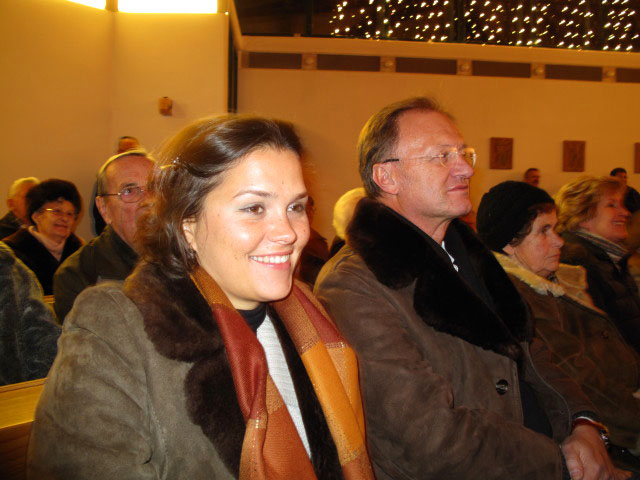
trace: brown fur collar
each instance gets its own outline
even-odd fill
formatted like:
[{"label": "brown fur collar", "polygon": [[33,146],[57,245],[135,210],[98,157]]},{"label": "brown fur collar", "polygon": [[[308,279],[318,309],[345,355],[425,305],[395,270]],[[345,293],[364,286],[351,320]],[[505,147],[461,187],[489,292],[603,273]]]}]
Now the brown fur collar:
[{"label": "brown fur collar", "polygon": [[212,315],[210,307],[189,278],[175,280],[167,278],[155,265],[141,263],[125,282],[124,292],[137,306],[144,319],[145,331],[159,353],[168,358],[194,364],[185,378],[186,407],[193,422],[198,425],[213,444],[229,470],[238,476],[242,443],[245,431],[245,422],[237,401],[232,376],[222,338]]},{"label": "brown fur collar", "polygon": [[[159,353],[168,358],[193,364],[184,381],[186,408],[193,423],[199,426],[214,446],[228,469],[238,478],[242,445],[245,433],[245,422],[237,400],[233,379],[223,341],[210,307],[190,278],[170,279],[155,265],[140,263],[124,284],[124,292],[137,306],[143,316],[145,331]],[[290,360],[296,352],[282,325],[280,331],[286,340],[283,344],[298,397],[306,430],[311,438],[310,444],[314,466],[318,473],[326,472],[329,476],[320,474],[318,478],[342,478],[335,445],[332,440],[319,404],[302,363],[296,355],[297,362]],[[276,323],[274,310],[270,309],[270,314]],[[323,437],[314,440],[314,436]]]},{"label": "brown fur collar", "polygon": [[519,360],[522,354],[519,342],[530,339],[532,334],[527,309],[513,285],[494,257],[478,239],[474,233],[461,222],[454,220],[449,227],[448,237],[452,228],[457,233],[467,251],[475,274],[484,281],[494,304],[493,309],[475,293],[455,270],[442,248],[412,224],[392,210],[376,201],[364,198],[358,205],[348,231],[348,243],[361,257],[380,282],[389,288],[396,289],[404,288],[415,282],[414,307],[416,311],[426,323],[439,331],[447,333],[488,350]]}]

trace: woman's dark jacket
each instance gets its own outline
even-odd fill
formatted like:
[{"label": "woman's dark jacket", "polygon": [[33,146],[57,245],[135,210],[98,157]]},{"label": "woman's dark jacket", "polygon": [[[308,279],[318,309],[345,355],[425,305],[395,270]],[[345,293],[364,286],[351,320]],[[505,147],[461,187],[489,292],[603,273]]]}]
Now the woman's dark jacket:
[{"label": "woman's dark jacket", "polygon": [[23,228],[3,240],[14,252],[15,255],[30,269],[35,273],[43,289],[45,295],[53,295],[53,277],[56,270],[63,261],[82,246],[80,239],[73,233],[66,240],[60,261],[53,256],[42,243],[31,234],[27,228]]},{"label": "woman's dark jacket", "polygon": [[545,342],[552,354],[552,360],[580,385],[599,410],[604,423],[609,427],[613,444],[628,448],[636,448],[640,431],[640,399],[632,395],[640,386],[640,356],[624,340],[614,324],[603,312],[595,307],[586,291],[586,273],[582,267],[561,264],[557,272],[557,282],[552,282],[526,269],[505,255],[495,254],[499,261],[530,308],[534,318],[536,335]]},{"label": "woman's dark jacket", "polygon": [[562,236],[565,242],[561,255],[561,262],[573,265],[581,265],[586,269],[587,273],[588,292],[592,298],[595,306],[605,311],[614,322],[627,342],[638,352],[640,352],[640,298],[637,287],[627,268],[627,259],[623,258],[619,266],[615,265],[605,250],[584,238],[570,232],[563,232]]},{"label": "woman's dark jacket", "polygon": [[46,377],[57,353],[57,340],[60,334],[60,328],[54,323],[52,312],[43,302],[41,289],[33,273],[28,269],[13,254],[10,248],[0,241],[0,386],[32,380]]}]

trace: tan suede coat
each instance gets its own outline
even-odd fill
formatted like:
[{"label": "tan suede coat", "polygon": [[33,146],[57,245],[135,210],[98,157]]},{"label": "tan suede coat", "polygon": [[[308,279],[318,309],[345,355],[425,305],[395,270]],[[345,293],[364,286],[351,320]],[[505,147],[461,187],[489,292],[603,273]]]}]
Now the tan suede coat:
[{"label": "tan suede coat", "polygon": [[[28,452],[28,473],[30,479],[91,480],[159,479],[218,480],[237,478],[246,424],[239,406],[224,344],[210,307],[190,279],[168,279],[155,267],[142,263],[123,285],[107,283],[82,291],[66,319],[57,357],[38,405]],[[289,365],[309,438],[314,467],[325,473],[322,478],[341,479],[342,475],[333,443],[319,406],[310,415],[304,413],[314,409],[310,382],[299,389],[301,372]]]}]

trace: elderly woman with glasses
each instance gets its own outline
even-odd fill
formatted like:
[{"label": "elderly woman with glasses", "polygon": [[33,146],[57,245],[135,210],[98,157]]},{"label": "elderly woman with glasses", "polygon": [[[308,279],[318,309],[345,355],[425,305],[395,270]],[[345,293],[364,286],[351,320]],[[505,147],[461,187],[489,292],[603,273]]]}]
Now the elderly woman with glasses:
[{"label": "elderly woman with glasses", "polygon": [[16,256],[26,264],[36,275],[43,289],[45,296],[53,293],[52,288],[53,276],[59,265],[82,245],[82,240],[73,233],[77,218],[81,210],[82,203],[80,195],[75,185],[68,181],[57,179],[48,179],[33,187],[27,194],[26,199],[28,219],[33,223],[2,240],[13,250]]},{"label": "elderly woman with glasses", "polygon": [[534,319],[536,335],[546,343],[552,355],[553,362],[578,383],[600,412],[603,421],[610,429],[613,459],[621,466],[637,470],[640,466],[640,460],[625,449],[639,453],[640,421],[640,399],[633,396],[640,385],[640,357],[626,342],[610,318],[594,305],[587,291],[586,274],[582,267],[560,264],[560,257],[563,240],[556,232],[557,223],[556,208],[552,198],[543,190],[523,182],[506,181],[495,186],[483,196],[478,210],[477,221],[478,234],[495,255],[530,308]]},{"label": "elderly woman with glasses", "polygon": [[637,287],[628,270],[627,262],[629,253],[624,243],[628,235],[627,224],[630,215],[624,206],[624,196],[626,188],[619,180],[613,177],[582,177],[563,186],[556,195],[556,201],[558,208],[558,229],[565,242],[562,252],[562,262],[574,265],[581,265],[587,270],[588,290],[596,306],[605,311],[615,323],[627,342],[640,353],[640,298]]},{"label": "elderly woman with glasses", "polygon": [[222,479],[289,480],[339,479],[366,480],[374,478],[364,444],[364,424],[355,356],[306,286],[292,278],[310,231],[305,208],[309,197],[302,176],[301,143],[290,123],[258,117],[226,115],[194,122],[176,135],[160,152],[148,185],[151,205],[140,221],[141,261],[123,285],[103,284],[81,292],[66,320],[60,343],[60,351],[42,395],[31,434],[28,467],[32,478],[87,479]]}]

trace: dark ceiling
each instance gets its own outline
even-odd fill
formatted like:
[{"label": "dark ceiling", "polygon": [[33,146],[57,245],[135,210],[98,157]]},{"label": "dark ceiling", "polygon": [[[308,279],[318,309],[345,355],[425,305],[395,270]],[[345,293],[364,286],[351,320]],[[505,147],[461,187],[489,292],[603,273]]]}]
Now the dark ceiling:
[{"label": "dark ceiling", "polygon": [[282,35],[286,36],[297,35],[329,35],[330,31],[327,19],[331,16],[336,4],[336,0],[234,0],[242,32],[245,35]]}]

